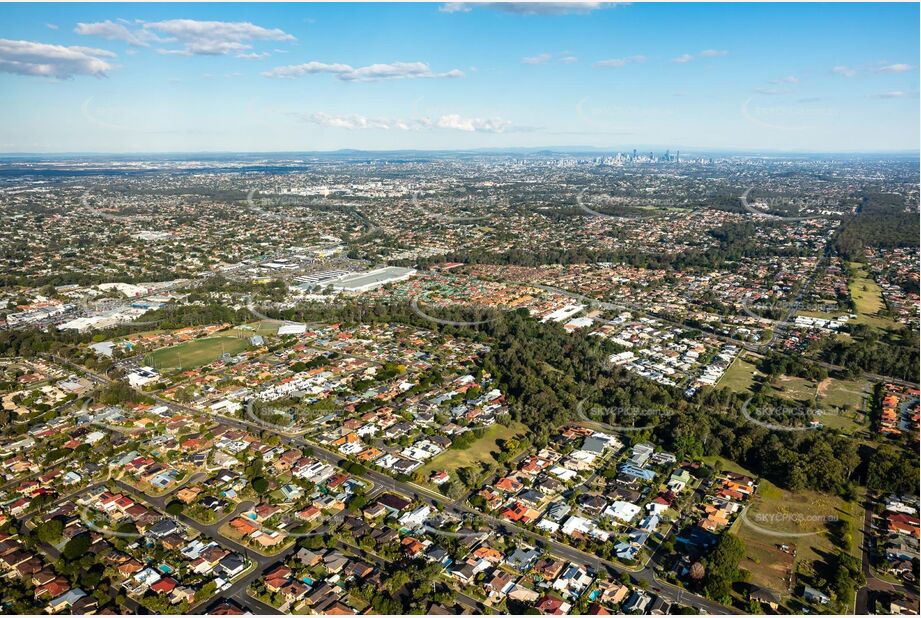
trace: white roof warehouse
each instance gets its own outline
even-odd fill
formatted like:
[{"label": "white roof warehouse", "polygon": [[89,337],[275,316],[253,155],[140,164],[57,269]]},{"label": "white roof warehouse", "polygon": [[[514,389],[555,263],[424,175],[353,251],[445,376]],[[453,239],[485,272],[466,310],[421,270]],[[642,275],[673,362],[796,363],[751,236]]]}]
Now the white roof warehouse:
[{"label": "white roof warehouse", "polygon": [[336,291],[349,294],[359,294],[393,282],[405,280],[414,275],[417,271],[411,268],[395,267],[385,267],[362,273],[347,275],[330,284]]}]

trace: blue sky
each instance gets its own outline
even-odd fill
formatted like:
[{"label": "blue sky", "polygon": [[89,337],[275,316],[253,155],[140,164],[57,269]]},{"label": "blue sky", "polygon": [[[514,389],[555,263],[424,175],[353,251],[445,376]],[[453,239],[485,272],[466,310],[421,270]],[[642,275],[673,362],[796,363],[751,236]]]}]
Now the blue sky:
[{"label": "blue sky", "polygon": [[915,4],[628,4],[577,3],[573,5],[377,4],[108,4],[0,5],[0,152],[298,151],[349,148],[367,149],[586,146],[609,148],[734,149],[797,151],[916,151],[919,147],[919,6]]}]

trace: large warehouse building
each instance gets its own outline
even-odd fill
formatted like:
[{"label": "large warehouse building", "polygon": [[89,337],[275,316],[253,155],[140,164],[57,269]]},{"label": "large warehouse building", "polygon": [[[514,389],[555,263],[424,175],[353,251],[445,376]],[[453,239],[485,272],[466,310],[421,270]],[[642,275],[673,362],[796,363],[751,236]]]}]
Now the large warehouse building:
[{"label": "large warehouse building", "polygon": [[411,268],[395,267],[384,267],[370,271],[345,276],[331,283],[332,288],[336,291],[348,294],[359,294],[393,282],[405,280],[414,275],[417,271]]}]

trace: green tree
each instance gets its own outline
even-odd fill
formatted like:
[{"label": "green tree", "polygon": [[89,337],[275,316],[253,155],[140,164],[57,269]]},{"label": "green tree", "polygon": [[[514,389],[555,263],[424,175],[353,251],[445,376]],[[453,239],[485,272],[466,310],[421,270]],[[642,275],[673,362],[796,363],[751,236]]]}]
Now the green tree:
[{"label": "green tree", "polygon": [[738,565],[744,554],[744,545],[734,534],[724,533],[714,549],[707,559],[706,574],[703,580],[703,591],[709,597],[721,601],[729,596],[732,584],[739,579]]},{"label": "green tree", "polygon": [[53,518],[43,522],[36,528],[35,533],[36,537],[42,542],[48,544],[54,544],[61,538],[63,531],[63,522],[58,518]]},{"label": "green tree", "polygon": [[64,547],[62,554],[65,559],[69,561],[73,561],[83,556],[87,551],[90,545],[90,536],[86,532],[73,537]]}]

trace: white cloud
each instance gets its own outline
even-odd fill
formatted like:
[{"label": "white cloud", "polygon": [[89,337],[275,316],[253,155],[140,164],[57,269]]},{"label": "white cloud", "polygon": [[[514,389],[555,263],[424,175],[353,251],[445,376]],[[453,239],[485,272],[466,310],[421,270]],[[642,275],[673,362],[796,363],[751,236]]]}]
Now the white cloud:
[{"label": "white cloud", "polygon": [[357,114],[345,115],[334,115],[318,112],[309,114],[299,115],[302,120],[325,127],[350,130],[365,130],[369,129],[403,131],[447,130],[467,132],[494,133],[501,133],[512,128],[512,122],[499,118],[488,119],[463,117],[457,114],[444,115],[437,118],[430,118],[426,117],[408,120],[372,118]]},{"label": "white cloud", "polygon": [[430,78],[451,78],[462,77],[463,73],[456,69],[443,73],[434,73],[426,63],[418,62],[405,63],[399,62],[390,64],[375,64],[351,70],[339,75],[340,79],[351,81],[371,81],[395,79]]},{"label": "white cloud", "polygon": [[165,55],[222,55],[232,53],[242,54],[252,49],[252,41],[280,41],[285,42],[296,41],[295,37],[277,28],[269,29],[246,22],[203,21],[186,19],[174,19],[155,22],[141,23],[140,27],[132,29],[121,23],[116,23],[110,20],[92,23],[78,23],[75,32],[82,35],[97,36],[110,40],[117,40],[136,47],[146,47],[154,43],[164,43],[179,44],[178,48],[159,48],[158,52]]},{"label": "white cloud", "polygon": [[258,53],[252,52],[250,53],[243,53],[237,54],[237,58],[253,60],[257,60],[264,59],[270,56],[270,52],[266,52]]},{"label": "white cloud", "polygon": [[522,59],[522,63],[527,64],[534,65],[543,64],[549,62],[552,58],[552,54],[548,53],[543,53],[536,56],[530,57],[526,57]]},{"label": "white cloud", "polygon": [[331,64],[314,61],[298,65],[292,65],[277,67],[263,73],[264,76],[275,78],[290,78],[313,74],[322,73],[342,74],[354,70],[350,65],[342,64]]},{"label": "white cloud", "polygon": [[114,58],[115,54],[106,50],[76,46],[65,46],[18,40],[0,39],[0,71],[14,74],[68,79],[78,75],[104,76],[114,67],[102,58]]},{"label": "white cloud", "polygon": [[466,3],[460,2],[450,2],[444,4],[439,7],[439,11],[444,13],[469,12],[473,9]]},{"label": "white cloud", "polygon": [[756,88],[755,92],[763,95],[772,96],[789,94],[793,92],[792,90],[783,88]]},{"label": "white cloud", "polygon": [[853,77],[857,73],[856,69],[841,65],[839,65],[832,68],[832,73],[846,77]]},{"label": "white cloud", "polygon": [[469,132],[479,132],[500,133],[511,127],[511,122],[503,119],[464,118],[457,114],[443,115],[434,122],[434,126],[441,129],[448,129]]},{"label": "white cloud", "polygon": [[402,79],[435,78],[456,78],[463,77],[463,72],[457,69],[442,73],[434,73],[426,62],[399,62],[387,64],[376,64],[355,68],[347,64],[335,63],[331,64],[315,61],[302,64],[276,67],[261,74],[271,78],[291,78],[320,73],[327,73],[334,74],[339,80],[361,82]]},{"label": "white cloud", "polygon": [[872,98],[882,99],[886,99],[905,98],[911,96],[911,93],[903,91],[892,91],[889,92],[872,95],[871,94]]},{"label": "white cloud", "polygon": [[772,80],[771,79],[771,83],[778,84],[798,84],[800,80],[796,77],[791,75],[776,79]]},{"label": "white cloud", "polygon": [[74,32],[81,35],[90,36],[96,36],[107,40],[118,41],[137,47],[145,47],[149,46],[151,42],[157,41],[158,37],[152,33],[142,29],[130,30],[124,25],[107,20],[103,22],[85,23],[78,23],[75,28]]},{"label": "white cloud", "polygon": [[577,57],[570,52],[566,51],[559,54],[545,53],[530,57],[526,57],[522,59],[522,64],[536,65],[550,63],[555,57],[558,63],[565,64],[571,64],[577,62]]},{"label": "white cloud", "polygon": [[898,64],[894,64],[886,65],[876,69],[876,72],[881,73],[900,73],[907,72],[913,69],[912,65],[900,63]]},{"label": "white cloud", "polygon": [[55,31],[59,29],[59,27],[57,24],[51,23],[46,23],[45,26],[50,29]]},{"label": "white cloud", "polygon": [[615,2],[476,2],[472,3],[458,2],[451,2],[442,5],[439,10],[447,13],[468,12],[474,8],[489,8],[508,13],[523,15],[548,15],[585,14],[599,9],[627,4]]},{"label": "white cloud", "polygon": [[252,48],[251,42],[257,40],[265,40],[289,42],[296,41],[295,37],[278,28],[270,29],[255,25],[249,22],[235,22],[201,21],[185,19],[175,19],[144,24],[144,28],[167,36],[183,45],[181,49],[167,50],[171,53],[186,55],[220,55],[233,52],[241,52]]},{"label": "white cloud", "polygon": [[394,123],[393,121],[367,118],[361,115],[344,115],[336,116],[318,112],[303,116],[301,117],[306,121],[326,127],[347,129],[351,130],[358,129],[383,129],[388,130],[394,128],[402,128],[402,126]]},{"label": "white cloud", "polygon": [[728,50],[707,49],[698,53],[696,56],[691,54],[686,53],[672,59],[673,62],[684,64],[690,62],[696,58],[710,58],[723,57],[728,55]]},{"label": "white cloud", "polygon": [[634,55],[624,58],[617,58],[598,61],[594,65],[595,67],[604,68],[617,68],[636,63],[643,63],[647,60],[646,56],[640,55]]}]

